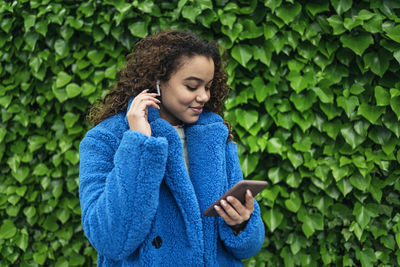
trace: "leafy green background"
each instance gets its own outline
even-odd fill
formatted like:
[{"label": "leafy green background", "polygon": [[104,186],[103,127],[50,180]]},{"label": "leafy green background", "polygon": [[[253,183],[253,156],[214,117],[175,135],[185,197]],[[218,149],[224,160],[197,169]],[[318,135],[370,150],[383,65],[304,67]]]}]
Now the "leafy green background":
[{"label": "leafy green background", "polygon": [[258,196],[267,232],[264,248],[254,257],[245,261],[248,266],[314,266],[328,265],[345,266],[394,266],[400,264],[400,167],[400,123],[400,3],[395,0],[324,0],[208,1],[204,0],[154,1],[116,1],[21,0],[17,1],[0,1],[0,173],[0,266],[79,266],[96,264],[96,253],[85,237],[81,227],[78,189],[79,143],[89,126],[85,120],[86,111],[95,99],[102,97],[116,81],[116,73],[125,62],[125,56],[137,40],[161,29],[190,29],[204,38],[217,40],[227,52],[229,82],[233,89],[226,106],[226,117],[232,124],[236,134],[243,171],[248,179],[267,179],[271,185]]}]

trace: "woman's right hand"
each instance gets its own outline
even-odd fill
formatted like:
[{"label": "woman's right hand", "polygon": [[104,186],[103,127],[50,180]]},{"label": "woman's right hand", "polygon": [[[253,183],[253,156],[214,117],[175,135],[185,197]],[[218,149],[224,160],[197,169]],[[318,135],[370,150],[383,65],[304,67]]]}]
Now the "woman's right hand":
[{"label": "woman's right hand", "polygon": [[156,98],[157,94],[155,93],[148,93],[148,88],[139,94],[134,98],[128,111],[126,117],[127,117],[130,129],[136,131],[140,132],[150,137],[151,135],[151,130],[150,125],[147,118],[148,111],[148,107],[151,106],[154,108],[160,109],[159,105],[160,101]]}]

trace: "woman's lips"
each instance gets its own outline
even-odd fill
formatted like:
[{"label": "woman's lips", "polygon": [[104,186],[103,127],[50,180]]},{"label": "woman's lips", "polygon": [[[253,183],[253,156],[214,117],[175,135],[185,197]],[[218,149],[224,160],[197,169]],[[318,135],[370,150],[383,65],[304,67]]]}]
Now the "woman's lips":
[{"label": "woman's lips", "polygon": [[190,107],[193,111],[195,114],[201,114],[203,110],[203,108],[201,107]]}]

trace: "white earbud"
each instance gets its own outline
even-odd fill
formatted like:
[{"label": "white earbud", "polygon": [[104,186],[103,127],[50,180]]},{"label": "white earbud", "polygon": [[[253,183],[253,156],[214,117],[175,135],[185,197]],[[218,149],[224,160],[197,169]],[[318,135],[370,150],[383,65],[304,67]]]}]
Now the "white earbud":
[{"label": "white earbud", "polygon": [[161,81],[157,80],[156,85],[157,92],[158,96],[161,96],[160,87],[159,88],[160,82]]}]

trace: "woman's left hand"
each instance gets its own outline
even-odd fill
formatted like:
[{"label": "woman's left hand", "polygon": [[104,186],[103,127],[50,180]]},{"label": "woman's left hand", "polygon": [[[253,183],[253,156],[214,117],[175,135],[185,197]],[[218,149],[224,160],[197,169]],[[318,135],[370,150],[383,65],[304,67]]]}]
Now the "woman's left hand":
[{"label": "woman's left hand", "polygon": [[220,206],[214,206],[216,211],[224,220],[231,227],[239,225],[249,220],[250,216],[254,210],[254,201],[251,191],[247,190],[245,198],[245,206],[239,200],[232,196],[228,196],[227,199],[220,202]]}]

